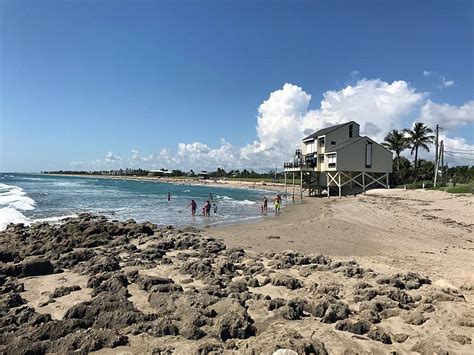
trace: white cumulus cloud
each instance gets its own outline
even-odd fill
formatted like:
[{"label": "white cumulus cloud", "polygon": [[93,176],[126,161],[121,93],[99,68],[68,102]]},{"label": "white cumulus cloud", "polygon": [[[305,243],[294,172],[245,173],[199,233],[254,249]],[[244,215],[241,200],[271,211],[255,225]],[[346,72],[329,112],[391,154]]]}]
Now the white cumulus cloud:
[{"label": "white cumulus cloud", "polygon": [[[297,85],[286,83],[281,88],[271,92],[266,100],[258,106],[256,121],[256,140],[242,147],[235,146],[224,139],[215,147],[202,142],[179,143],[175,149],[163,148],[156,154],[150,154],[142,157],[137,149],[133,149],[128,162],[108,151],[104,163],[137,164],[145,168],[162,167],[172,169],[214,170],[218,167],[227,167],[227,169],[243,168],[259,170],[267,170],[276,166],[281,167],[284,162],[290,160],[295,149],[300,147],[301,138],[319,129],[351,120],[358,122],[361,127],[361,134],[370,136],[378,141],[382,141],[387,132],[392,129],[402,129],[409,126],[413,120],[422,121],[432,128],[437,122],[447,130],[464,125],[473,124],[474,100],[460,106],[435,103],[428,99],[429,94],[417,91],[410,83],[402,80],[388,82],[378,79],[359,79],[355,84],[347,86],[339,90],[329,90],[324,93],[321,101],[314,110],[310,108],[312,96]],[[459,137],[453,138],[446,137],[446,141],[453,145],[468,144]]]},{"label": "white cumulus cloud", "polygon": [[460,106],[445,104],[441,104],[435,103],[428,99],[421,109],[419,121],[427,124],[428,125],[434,126],[438,124],[443,128],[449,130],[461,126],[474,123],[474,101],[469,101]]},{"label": "white cumulus cloud", "polygon": [[104,161],[107,163],[116,163],[120,161],[122,159],[119,156],[115,155],[110,151],[106,154]]},{"label": "white cumulus cloud", "polygon": [[327,91],[319,109],[310,111],[305,115],[305,129],[318,129],[352,120],[358,122],[361,127],[361,134],[369,135],[377,140],[381,140],[389,129],[398,127],[423,101],[425,94],[418,92],[405,81],[396,81],[388,83],[378,79],[371,80],[361,79],[354,86],[350,85],[340,91]]},{"label": "white cumulus cloud", "polygon": [[450,87],[454,85],[454,81],[452,80],[447,80],[446,77],[443,76],[441,79],[442,79],[440,87],[442,88],[446,88]]},{"label": "white cumulus cloud", "polygon": [[474,144],[468,144],[465,138],[461,137],[456,137],[450,138],[445,135],[441,135],[439,140],[443,140],[444,147],[445,151],[445,160],[450,166],[461,165],[474,165]]},{"label": "white cumulus cloud", "polygon": [[130,159],[131,161],[135,161],[140,160],[140,155],[138,150],[134,149],[132,149],[131,152],[132,153]]}]

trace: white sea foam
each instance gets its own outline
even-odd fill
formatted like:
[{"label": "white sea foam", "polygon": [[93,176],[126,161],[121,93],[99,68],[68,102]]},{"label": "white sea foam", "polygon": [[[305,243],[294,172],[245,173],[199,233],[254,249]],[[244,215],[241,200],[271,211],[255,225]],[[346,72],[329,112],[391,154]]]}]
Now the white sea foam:
[{"label": "white sea foam", "polygon": [[233,204],[242,205],[252,205],[257,203],[258,202],[247,200],[248,199],[242,200],[234,200],[236,199],[223,195],[225,196],[216,195],[217,199],[222,200],[222,202]]},{"label": "white sea foam", "polygon": [[29,219],[20,211],[29,210],[33,210],[35,207],[35,201],[26,195],[26,192],[21,188],[17,186],[0,183],[0,230],[4,230],[9,223],[28,223]]},{"label": "white sea foam", "polygon": [[50,223],[59,222],[67,218],[72,218],[77,217],[77,214],[71,214],[69,215],[59,216],[44,218],[42,218],[31,220],[25,223],[30,224],[37,223],[48,222]]},{"label": "white sea foam", "polygon": [[56,181],[51,185],[58,187],[65,187],[69,188],[74,187],[83,187],[84,185],[84,183],[83,182],[75,181]]},{"label": "white sea foam", "polygon": [[0,207],[9,207],[13,208],[17,210],[33,210],[35,207],[35,201],[26,195],[25,191],[21,188],[16,186],[0,183]]},{"label": "white sea foam", "polygon": [[46,222],[51,223],[58,223],[67,218],[73,218],[78,216],[76,214],[72,214],[68,215],[51,217],[34,219],[30,219],[25,216],[19,211],[11,207],[0,208],[0,231],[5,229],[11,223],[15,224],[22,223],[26,225],[30,225],[36,223],[42,223]]},{"label": "white sea foam", "polygon": [[238,201],[239,200],[235,200],[233,201],[232,202],[232,203],[242,205],[252,205],[257,203],[258,202],[248,200],[244,200]]},{"label": "white sea foam", "polygon": [[19,211],[12,207],[2,207],[4,208],[0,208],[0,231],[6,228],[7,225],[11,223],[28,223],[29,219],[26,217]]}]

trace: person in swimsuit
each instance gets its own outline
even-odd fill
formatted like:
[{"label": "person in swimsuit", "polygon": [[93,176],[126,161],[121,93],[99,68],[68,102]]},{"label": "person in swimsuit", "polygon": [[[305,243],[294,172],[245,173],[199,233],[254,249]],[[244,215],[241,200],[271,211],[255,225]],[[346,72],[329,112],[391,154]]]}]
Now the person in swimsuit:
[{"label": "person in swimsuit", "polygon": [[207,201],[204,207],[205,207],[205,216],[208,217],[210,216],[211,206],[212,208],[210,201]]},{"label": "person in swimsuit", "polygon": [[187,206],[187,208],[191,206],[192,216],[194,216],[197,208],[197,203],[192,199],[191,203]]}]

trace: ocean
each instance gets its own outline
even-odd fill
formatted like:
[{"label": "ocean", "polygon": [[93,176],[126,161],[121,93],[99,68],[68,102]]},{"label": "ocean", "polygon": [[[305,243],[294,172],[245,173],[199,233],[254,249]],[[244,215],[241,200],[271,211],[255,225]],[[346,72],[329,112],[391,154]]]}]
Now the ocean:
[{"label": "ocean", "polygon": [[[45,221],[54,222],[66,217],[71,217],[83,212],[90,212],[104,215],[112,219],[123,220],[132,218],[138,221],[148,221],[161,225],[183,226],[188,225],[200,226],[236,223],[261,218],[261,205],[264,196],[270,197],[269,201],[275,196],[274,192],[256,189],[245,189],[199,185],[176,184],[160,182],[84,177],[57,176],[34,174],[0,173],[0,231],[10,223],[23,223],[28,224]],[[210,192],[213,196],[213,201],[218,207],[217,215],[211,212],[211,217],[201,216],[201,209],[209,196]],[[186,209],[192,198],[198,203],[197,215],[192,218],[190,208]],[[167,201],[167,192],[171,193],[171,202]]]}]

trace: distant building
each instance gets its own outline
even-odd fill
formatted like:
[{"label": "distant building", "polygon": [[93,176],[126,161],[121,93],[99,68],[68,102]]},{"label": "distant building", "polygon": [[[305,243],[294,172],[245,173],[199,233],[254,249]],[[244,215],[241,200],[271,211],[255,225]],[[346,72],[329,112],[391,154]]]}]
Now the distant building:
[{"label": "distant building", "polygon": [[197,176],[205,180],[209,179],[210,175],[210,173],[206,171],[203,170],[203,171],[198,172]]},{"label": "distant building", "polygon": [[160,168],[162,169],[154,169],[150,170],[148,175],[151,176],[167,176],[172,175],[172,172],[167,169],[166,169]]},{"label": "distant building", "polygon": [[337,188],[339,196],[345,193],[355,193],[364,191],[368,188],[378,185],[389,188],[388,177],[392,170],[392,163],[393,157],[392,152],[368,137],[359,135],[359,124],[353,121],[319,130],[303,139],[302,144],[302,149],[296,151],[292,162],[284,164],[285,178],[286,185],[287,173],[299,173],[301,181],[301,194],[307,189],[310,195],[321,194],[324,189],[329,197],[332,188]]}]

